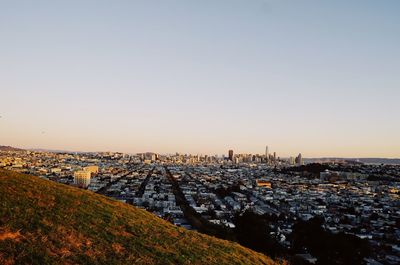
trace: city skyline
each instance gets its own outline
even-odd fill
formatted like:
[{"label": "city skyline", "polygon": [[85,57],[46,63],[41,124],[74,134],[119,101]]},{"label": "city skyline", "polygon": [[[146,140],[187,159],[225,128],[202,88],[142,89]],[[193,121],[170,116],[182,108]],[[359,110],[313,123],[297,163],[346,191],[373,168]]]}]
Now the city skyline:
[{"label": "city skyline", "polygon": [[377,157],[400,158],[400,124],[397,120],[400,113],[400,71],[400,16],[400,3],[396,1],[331,2],[258,0],[250,1],[175,1],[171,2],[137,1],[111,3],[92,1],[44,2],[38,3],[7,1],[0,3],[0,30],[2,37],[0,48],[0,90],[2,97],[0,108],[0,144],[24,148],[38,148],[77,151],[112,151],[128,153],[152,152],[163,153],[226,154],[230,148],[236,153],[265,154],[265,145],[282,157],[296,156],[300,151],[304,157]]},{"label": "city skyline", "polygon": [[[152,154],[157,156],[159,155],[168,157],[177,155],[182,156],[198,157],[200,158],[209,157],[221,159],[223,158],[226,160],[235,162],[232,158],[239,157],[248,157],[248,155],[258,158],[262,158],[258,163],[261,161],[267,164],[280,161],[283,162],[287,162],[290,164],[297,164],[296,160],[299,159],[300,165],[304,159],[309,160],[308,163],[315,161],[319,163],[321,159],[325,159],[325,162],[330,160],[333,161],[340,161],[340,159],[354,159],[358,161],[358,159],[372,159],[367,163],[383,163],[380,159],[387,160],[400,160],[398,157],[362,157],[318,156],[309,156],[303,157],[303,153],[295,153],[287,155],[281,155],[275,152],[271,154],[259,152],[252,153],[252,152],[235,152],[235,150],[230,149],[223,153],[197,153],[179,152],[177,151],[164,153],[150,150],[139,152],[127,152],[112,150],[100,150],[92,151],[82,150],[60,149],[32,148],[21,148],[13,146],[0,144],[0,150],[5,147],[4,151],[21,149],[25,151],[58,153],[81,154],[90,153],[94,154],[107,153],[117,153],[129,155],[145,155]],[[232,157],[229,155],[232,150]],[[266,151],[268,150],[268,146],[266,146]]]}]

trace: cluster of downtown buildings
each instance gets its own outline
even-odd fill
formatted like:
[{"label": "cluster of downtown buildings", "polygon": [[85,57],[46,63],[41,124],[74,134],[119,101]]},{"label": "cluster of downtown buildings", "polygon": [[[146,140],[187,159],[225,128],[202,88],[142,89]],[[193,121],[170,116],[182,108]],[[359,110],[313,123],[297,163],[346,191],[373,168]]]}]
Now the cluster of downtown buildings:
[{"label": "cluster of downtown buildings", "polygon": [[231,228],[235,227],[234,216],[248,210],[260,214],[284,215],[273,226],[272,236],[284,247],[290,248],[290,237],[296,220],[307,220],[318,215],[325,219],[324,228],[334,233],[343,232],[367,239],[374,250],[368,262],[372,264],[400,264],[400,258],[400,191],[400,166],[353,164],[330,164],[331,171],[323,171],[313,176],[290,170],[293,165],[304,165],[301,153],[296,158],[282,159],[273,154],[269,154],[267,146],[265,155],[235,154],[230,150],[227,157],[174,154],[175,155],[161,155],[150,153],[131,155],[119,153],[61,153],[22,151],[0,152],[0,167],[31,174],[65,184],[78,186],[146,209],[176,225],[191,229],[197,229],[191,221],[193,211],[207,222]]}]

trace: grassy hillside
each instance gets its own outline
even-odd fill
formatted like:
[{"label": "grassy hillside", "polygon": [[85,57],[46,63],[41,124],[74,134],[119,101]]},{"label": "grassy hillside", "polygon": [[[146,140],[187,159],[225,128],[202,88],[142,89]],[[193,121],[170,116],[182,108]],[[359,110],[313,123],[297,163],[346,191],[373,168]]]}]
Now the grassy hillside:
[{"label": "grassy hillside", "polygon": [[177,227],[145,211],[91,192],[52,182],[35,177],[3,170],[0,169],[0,264],[185,264],[276,264],[270,258],[245,248],[235,243],[218,239]]}]

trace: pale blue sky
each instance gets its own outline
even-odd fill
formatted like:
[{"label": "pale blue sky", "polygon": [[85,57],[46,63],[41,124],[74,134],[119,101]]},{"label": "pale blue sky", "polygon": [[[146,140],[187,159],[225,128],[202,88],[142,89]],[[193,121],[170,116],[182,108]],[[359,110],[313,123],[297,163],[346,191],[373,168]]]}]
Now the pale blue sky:
[{"label": "pale blue sky", "polygon": [[0,143],[14,146],[93,151],[104,150],[131,152],[153,151],[158,152],[225,153],[231,148],[238,152],[264,153],[265,144],[284,157],[302,152],[304,156],[400,157],[400,1],[339,1],[263,0],[133,1],[0,1]]}]

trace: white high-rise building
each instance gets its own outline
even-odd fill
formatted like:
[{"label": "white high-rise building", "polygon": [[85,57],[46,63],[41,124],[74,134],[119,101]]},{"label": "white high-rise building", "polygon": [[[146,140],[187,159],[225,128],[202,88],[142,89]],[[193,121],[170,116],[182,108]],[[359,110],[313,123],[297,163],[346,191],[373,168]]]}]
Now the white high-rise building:
[{"label": "white high-rise building", "polygon": [[91,172],[89,171],[79,170],[81,171],[76,171],[74,174],[74,184],[80,187],[86,188],[89,186],[91,178]]},{"label": "white high-rise building", "polygon": [[296,161],[297,159],[296,163],[300,166],[304,164],[303,163],[302,155],[300,152],[299,155],[298,154]]}]

